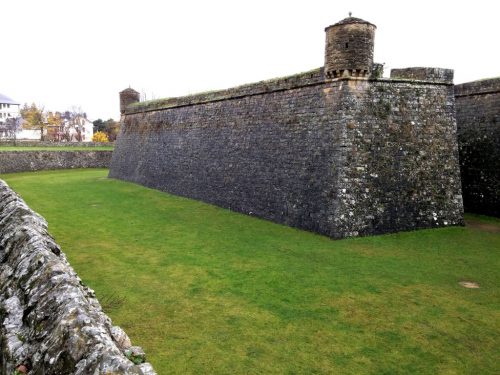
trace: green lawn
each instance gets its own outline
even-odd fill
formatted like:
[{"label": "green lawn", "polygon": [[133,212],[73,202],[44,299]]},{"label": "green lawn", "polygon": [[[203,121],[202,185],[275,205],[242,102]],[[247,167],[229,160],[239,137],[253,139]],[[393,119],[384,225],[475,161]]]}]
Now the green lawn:
[{"label": "green lawn", "polygon": [[0,152],[15,151],[113,151],[114,146],[110,145],[111,146],[0,146]]},{"label": "green lawn", "polygon": [[[0,175],[38,212],[48,220],[50,230],[83,280],[94,289],[112,320],[125,329],[134,343],[143,347],[159,374],[486,374],[500,374],[500,220],[475,216],[466,217],[474,226],[437,229],[335,241],[313,234],[124,182],[106,178],[107,170],[73,170]],[[459,285],[460,280],[479,282],[480,289],[466,289]]]}]

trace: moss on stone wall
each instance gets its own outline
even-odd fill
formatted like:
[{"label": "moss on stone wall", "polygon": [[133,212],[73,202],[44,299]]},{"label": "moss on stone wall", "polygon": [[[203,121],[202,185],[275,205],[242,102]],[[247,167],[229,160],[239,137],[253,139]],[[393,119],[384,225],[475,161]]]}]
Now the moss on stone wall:
[{"label": "moss on stone wall", "polygon": [[453,86],[449,84],[408,80],[388,80],[344,79],[325,81],[320,70],[297,76],[296,81],[279,80],[245,86],[220,92],[167,100],[159,103],[156,111],[149,105],[131,106],[123,118],[122,129],[111,163],[110,176],[136,182],[151,187],[209,202],[238,211],[335,237],[380,233],[418,228],[462,224],[462,212],[454,114]]}]

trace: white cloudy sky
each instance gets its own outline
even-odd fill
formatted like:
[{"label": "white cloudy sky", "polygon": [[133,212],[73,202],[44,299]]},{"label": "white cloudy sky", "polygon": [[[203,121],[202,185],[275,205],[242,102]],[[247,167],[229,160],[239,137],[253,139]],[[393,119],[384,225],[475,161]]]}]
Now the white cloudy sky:
[{"label": "white cloudy sky", "polygon": [[455,83],[500,76],[500,0],[452,1],[430,0],[399,1],[271,0],[134,0],[1,0],[0,5],[0,27],[2,31],[0,58],[0,92],[20,102],[34,102],[52,110],[65,110],[75,106],[87,112],[90,119],[118,117],[118,92],[129,86],[145,94],[147,99],[174,96],[227,87],[306,71],[324,65],[324,28],[346,17],[351,10],[354,15],[376,24],[375,61],[385,63],[387,76],[391,67],[434,66],[455,69]]}]

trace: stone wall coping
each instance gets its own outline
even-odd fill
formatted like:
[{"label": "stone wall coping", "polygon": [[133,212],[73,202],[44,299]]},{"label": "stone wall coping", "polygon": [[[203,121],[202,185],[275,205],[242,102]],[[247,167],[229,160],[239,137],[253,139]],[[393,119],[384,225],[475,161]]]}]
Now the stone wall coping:
[{"label": "stone wall coping", "polygon": [[318,68],[313,70],[295,75],[289,76],[248,84],[227,89],[213,91],[178,97],[167,98],[150,101],[133,103],[126,108],[125,115],[134,114],[203,104],[234,99],[240,99],[246,97],[296,89],[310,86],[314,86],[332,82],[349,81],[373,81],[393,83],[401,83],[442,85],[453,86],[453,82],[443,81],[427,80],[404,78],[384,78],[370,79],[355,77],[345,77],[330,79],[325,79],[323,68]]},{"label": "stone wall coping", "polygon": [[231,88],[200,93],[179,97],[166,98],[157,100],[133,103],[127,107],[125,114],[129,114],[153,111],[161,109],[180,107],[201,104],[251,96],[286,90],[324,83],[323,72],[323,68],[320,68],[290,76],[288,76],[243,85]]},{"label": "stone wall coping", "polygon": [[455,85],[455,96],[458,97],[474,95],[479,95],[499,93],[500,91],[500,77],[493,78],[485,79]]},{"label": "stone wall coping", "polygon": [[[85,286],[68,262],[64,253],[48,232],[48,225],[45,219],[30,209],[26,204],[4,181],[0,180],[0,329],[1,362],[0,373],[5,374],[21,373],[17,368],[24,367],[22,373],[45,374],[67,374],[82,375],[89,374],[156,375],[154,368],[146,362],[143,350],[133,346],[125,332],[119,326],[113,326],[111,320],[102,310],[93,290]],[[140,354],[140,361],[132,362],[130,353]]]}]

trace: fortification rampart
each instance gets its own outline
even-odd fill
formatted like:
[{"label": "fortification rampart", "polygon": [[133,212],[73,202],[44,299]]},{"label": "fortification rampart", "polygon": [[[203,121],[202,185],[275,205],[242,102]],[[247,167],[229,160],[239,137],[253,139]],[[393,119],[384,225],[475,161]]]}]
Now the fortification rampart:
[{"label": "fortification rampart", "polygon": [[110,176],[140,183],[150,187],[209,202],[223,207],[336,237],[370,234],[462,223],[462,214],[454,116],[453,86],[449,84],[406,80],[367,80],[350,78],[331,81],[299,82],[288,88],[270,87],[269,91],[260,91],[262,84],[255,85],[244,95],[238,90],[219,92],[211,99],[205,94],[174,99],[130,106],[122,118],[122,129],[112,160]]},{"label": "fortification rampart", "polygon": [[154,188],[212,203],[226,208],[328,235],[335,238],[459,224],[463,222],[452,77],[454,71],[437,68],[413,68],[401,70],[391,79],[373,79],[380,75],[381,65],[372,63],[375,26],[357,18],[350,17],[326,29],[325,67],[296,75],[220,91],[142,103],[138,102],[139,93],[129,88],[121,92],[122,127],[112,158],[110,176],[135,182]]},{"label": "fortification rampart", "polygon": [[465,211],[472,212],[500,217],[500,78],[489,79],[466,83],[455,86],[456,110],[462,182]]},{"label": "fortification rampart", "polygon": [[48,233],[46,221],[30,209],[19,196],[0,180],[0,322],[0,343],[1,347],[0,362],[0,374],[43,374],[52,375],[81,374],[133,374],[154,375],[154,371],[149,363],[135,364],[125,356],[127,355],[139,362],[144,359],[144,354],[140,348],[132,346],[125,332],[112,324],[110,319],[104,314],[92,290],[85,286],[68,263],[64,254]]},{"label": "fortification rampart", "polygon": [[108,168],[111,161],[112,151],[90,151],[10,151],[0,152],[0,173],[12,173],[30,171],[61,169],[86,168]]},{"label": "fortification rampart", "polygon": [[168,98],[143,102],[136,101],[125,107],[122,113],[129,114],[147,112],[170,108],[198,105],[201,104],[241,98],[272,93],[321,84],[325,82],[323,68],[319,68],[313,70],[286,77],[277,78],[260,82],[247,84],[232,88],[195,94],[182,97]]}]

